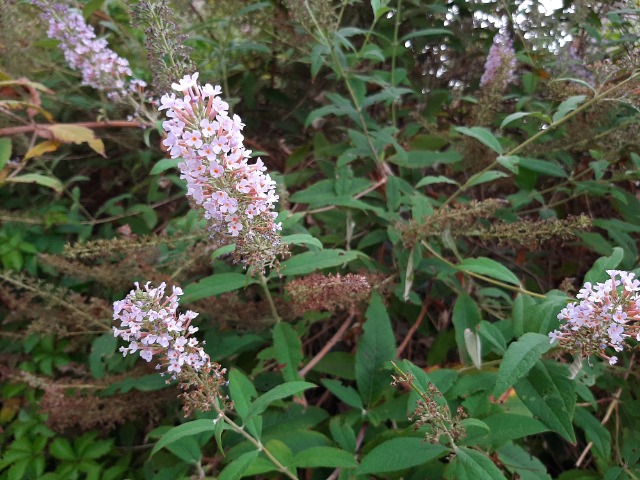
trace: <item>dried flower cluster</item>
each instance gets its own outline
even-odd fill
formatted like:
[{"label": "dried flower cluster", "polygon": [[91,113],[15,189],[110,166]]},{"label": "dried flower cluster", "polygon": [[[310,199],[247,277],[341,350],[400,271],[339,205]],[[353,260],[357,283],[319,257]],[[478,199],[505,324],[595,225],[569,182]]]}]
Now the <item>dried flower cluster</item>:
[{"label": "dried flower cluster", "polygon": [[442,207],[436,210],[429,216],[407,224],[398,226],[402,233],[402,237],[403,243],[407,246],[411,246],[423,239],[429,236],[436,235],[441,235],[444,231],[457,232],[467,232],[476,229],[478,219],[491,218],[497,210],[507,205],[504,200],[494,199],[488,199],[481,202],[473,201],[466,204],[462,204]]},{"label": "dried flower cluster", "polygon": [[79,71],[82,75],[82,84],[106,92],[109,98],[114,101],[120,101],[125,97],[141,92],[147,84],[143,81],[138,79],[129,79],[133,74],[128,61],[118,55],[109,48],[106,39],[97,39],[94,29],[86,23],[81,13],[70,8],[68,4],[56,2],[52,0],[32,0],[33,4],[41,8],[43,19],[48,22],[48,37],[60,41],[59,47],[63,52],[66,60],[71,68]]},{"label": "dried flower cluster", "polygon": [[592,284],[587,281],[576,297],[582,301],[570,304],[559,313],[558,319],[565,322],[558,330],[549,333],[551,343],[557,342],[560,348],[580,358],[587,358],[593,355],[597,355],[607,360],[613,365],[618,361],[618,357],[607,355],[606,350],[610,348],[617,352],[623,351],[626,338],[632,337],[640,341],[640,303],[640,282],[633,273],[617,270],[607,271],[611,278],[603,283]]},{"label": "dried flower cluster", "polygon": [[114,320],[120,321],[120,328],[113,327],[114,335],[128,341],[129,345],[120,349],[124,356],[138,352],[140,356],[149,362],[155,356],[159,362],[156,369],[165,367],[171,378],[179,380],[186,415],[196,409],[206,411],[216,407],[222,409],[229,406],[221,392],[222,387],[226,384],[224,377],[226,370],[216,363],[206,354],[195,337],[190,337],[199,329],[189,324],[198,314],[192,311],[178,315],[179,297],[184,292],[178,287],[173,287],[171,295],[165,295],[166,284],[162,283],[159,287],[154,288],[147,283],[142,289],[136,282],[136,289],[131,291],[124,300],[114,302]]},{"label": "dried flower cluster", "polygon": [[486,60],[484,71],[480,81],[480,86],[483,87],[495,82],[499,82],[505,86],[513,79],[514,71],[516,64],[516,58],[512,40],[502,34],[498,34],[494,38],[493,42]]},{"label": "dried flower cluster", "polygon": [[286,288],[291,300],[291,307],[294,314],[299,316],[308,311],[317,310],[326,310],[334,312],[338,310],[355,310],[360,303],[369,298],[371,287],[365,277],[361,275],[348,274],[344,276],[339,275],[324,275],[319,273],[296,279],[288,283]]},{"label": "dried flower cluster", "polygon": [[236,259],[259,271],[275,264],[277,255],[286,253],[287,249],[278,233],[282,226],[274,221],[278,214],[273,211],[279,198],[275,193],[275,185],[261,159],[249,165],[250,150],[244,149],[242,132],[244,125],[238,115],[228,116],[228,104],[219,97],[221,90],[219,86],[198,85],[198,72],[188,75],[172,86],[180,95],[166,94],[162,97],[160,110],[166,109],[168,120],[162,124],[167,136],[163,143],[167,148],[172,158],[183,158],[180,164],[181,176],[187,183],[187,195],[204,210],[204,216],[210,221],[214,233],[234,239],[236,243]]},{"label": "dried flower cluster", "polygon": [[68,386],[61,388],[54,383],[44,387],[44,393],[39,403],[40,411],[47,415],[47,426],[59,433],[74,433],[90,431],[96,429],[105,434],[127,421],[134,421],[146,418],[158,421],[162,416],[163,408],[175,398],[175,389],[171,388],[158,391],[151,395],[147,392],[133,390],[126,393],[107,396],[101,396],[95,391],[71,390]]},{"label": "dried flower cluster", "polygon": [[406,384],[419,394],[420,398],[416,402],[416,407],[409,420],[413,422],[413,429],[417,430],[426,426],[425,441],[432,444],[439,444],[443,436],[447,438],[452,447],[458,439],[466,436],[466,432],[461,422],[466,416],[462,406],[458,407],[456,415],[452,417],[449,407],[442,394],[433,383],[429,382],[426,393],[419,390],[414,383],[415,377],[410,373],[403,372],[396,367],[399,372],[398,376],[392,375],[393,381],[391,385]]}]

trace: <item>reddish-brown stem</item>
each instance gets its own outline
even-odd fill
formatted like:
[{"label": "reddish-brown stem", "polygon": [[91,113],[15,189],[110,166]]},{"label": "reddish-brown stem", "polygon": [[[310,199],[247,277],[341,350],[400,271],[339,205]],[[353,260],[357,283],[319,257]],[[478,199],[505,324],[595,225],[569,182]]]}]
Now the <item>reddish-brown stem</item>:
[{"label": "reddish-brown stem", "polygon": [[317,354],[299,371],[299,374],[303,379],[309,371],[330,351],[337,342],[341,340],[343,336],[346,332],[350,325],[355,315],[352,312],[337,332],[333,336]]},{"label": "reddish-brown stem", "polygon": [[135,121],[128,121],[120,120],[118,121],[86,122],[82,122],[65,124],[40,124],[36,123],[28,125],[2,128],[0,130],[0,137],[20,134],[34,132],[43,137],[50,138],[54,135],[47,128],[55,125],[62,126],[66,125],[90,128],[140,128],[144,126],[142,123]]},{"label": "reddish-brown stem", "polygon": [[404,339],[399,347],[398,347],[396,356],[399,358],[411,340],[414,334],[422,323],[427,312],[428,300],[425,296],[423,303],[422,308],[416,320],[407,333]]}]

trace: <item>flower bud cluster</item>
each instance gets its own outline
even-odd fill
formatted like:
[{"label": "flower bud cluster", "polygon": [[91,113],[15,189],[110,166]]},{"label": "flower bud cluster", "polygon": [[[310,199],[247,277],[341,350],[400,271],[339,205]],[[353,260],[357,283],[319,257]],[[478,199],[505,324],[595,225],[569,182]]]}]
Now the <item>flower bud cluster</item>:
[{"label": "flower bud cluster", "polygon": [[133,75],[127,60],[119,56],[109,48],[106,39],[97,39],[94,29],[86,23],[80,12],[73,10],[65,3],[59,3],[52,0],[34,0],[31,2],[42,9],[42,18],[48,22],[48,37],[60,41],[60,47],[70,67],[81,72],[83,84],[105,92],[111,100],[118,101],[130,94],[139,92],[147,85],[144,81],[137,79],[128,80]]},{"label": "flower bud cluster", "polygon": [[570,304],[559,313],[558,319],[565,322],[558,330],[549,333],[551,343],[558,342],[559,347],[572,354],[583,358],[596,355],[608,360],[612,365],[618,362],[618,357],[606,355],[606,349],[611,348],[617,352],[623,351],[626,338],[633,337],[640,342],[640,324],[636,323],[640,320],[640,280],[636,279],[634,273],[617,270],[607,270],[611,278],[603,283],[592,284],[587,281],[576,297],[582,301]]},{"label": "flower bud cluster", "polygon": [[480,86],[482,87],[499,80],[503,82],[505,87],[513,78],[516,62],[515,51],[513,45],[513,41],[509,38],[501,34],[497,34],[494,38],[493,42],[486,60],[484,71],[480,81]]},{"label": "flower bud cluster", "polygon": [[260,158],[250,164],[248,160],[252,152],[244,148],[242,130],[244,125],[238,115],[228,116],[228,104],[219,97],[221,87],[208,84],[202,86],[197,82],[198,72],[187,75],[171,87],[179,93],[164,94],[159,110],[166,110],[168,119],[162,124],[167,136],[163,143],[172,158],[184,159],[179,165],[181,176],[187,183],[187,194],[204,212],[205,219],[210,220],[214,232],[235,239],[240,258],[247,264],[257,265],[261,269],[275,258],[275,253],[281,253],[280,224],[275,222],[277,215],[273,210],[279,198],[275,193],[275,185]]},{"label": "flower bud cluster", "polygon": [[175,378],[187,366],[197,372],[211,363],[209,357],[200,346],[198,340],[191,336],[199,329],[189,324],[198,314],[192,311],[181,314],[177,313],[179,298],[183,293],[179,287],[174,287],[171,295],[164,296],[166,285],[164,281],[158,288],[152,288],[148,282],[142,289],[136,281],[136,288],[129,293],[125,299],[114,302],[114,320],[121,322],[119,327],[113,327],[114,335],[130,343],[127,347],[121,347],[120,351],[124,356],[138,352],[140,356],[149,363],[155,355],[160,361],[157,368],[164,367]]}]

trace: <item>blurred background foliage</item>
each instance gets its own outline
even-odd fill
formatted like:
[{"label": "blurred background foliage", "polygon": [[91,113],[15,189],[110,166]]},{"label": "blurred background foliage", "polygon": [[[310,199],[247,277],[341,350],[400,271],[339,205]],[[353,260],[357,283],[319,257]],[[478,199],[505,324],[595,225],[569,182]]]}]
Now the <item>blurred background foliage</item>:
[{"label": "blurred background foliage", "polygon": [[[506,478],[638,478],[639,435],[637,369],[633,353],[613,368],[595,361],[579,377],[575,413],[554,423],[510,391],[498,399],[491,397],[497,367],[507,345],[527,332],[547,333],[557,327],[556,315],[600,256],[609,268],[637,269],[640,225],[638,99],[638,5],[633,0],[619,2],[510,0],[282,1],[181,0],[169,3],[202,80],[222,86],[224,97],[245,124],[246,145],[261,155],[279,186],[284,235],[292,237],[293,256],[269,279],[276,306],[289,327],[285,351],[300,365],[284,369],[268,307],[258,287],[209,238],[203,222],[190,210],[178,172],[166,162],[158,129],[139,127],[126,107],[111,104],[100,92],[79,85],[79,74],[69,69],[33,5],[7,0],[0,7],[0,379],[2,387],[0,474],[12,479],[167,479],[214,476],[246,450],[240,437],[226,437],[227,457],[220,455],[209,432],[191,436],[148,459],[154,441],[182,419],[176,389],[132,357],[121,358],[111,332],[111,302],[124,296],[134,281],[164,281],[185,287],[187,306],[201,313],[200,326],[211,358],[249,377],[259,393],[298,375],[297,368],[313,359],[319,361],[301,375],[320,386],[305,397],[264,413],[264,437],[298,453],[308,447],[335,445],[360,456],[360,478],[463,478],[464,465],[454,466],[428,445],[409,443],[419,461],[390,466],[374,459],[397,456],[408,444],[368,454],[392,438],[412,438],[406,411],[408,392],[391,388],[391,370],[377,379],[379,389],[365,400],[358,384],[356,345],[362,345],[365,319],[385,314],[394,335],[390,349],[431,379],[454,411],[459,406],[500,433],[474,444],[472,424],[467,445],[480,445]],[[152,82],[143,27],[130,24],[132,5],[119,0],[77,2],[87,20],[116,52],[130,61],[136,77]],[[362,274],[382,302],[367,306],[337,288],[321,307],[300,292],[326,287],[312,272]],[[517,63],[511,81],[479,86],[486,59],[497,32],[513,39]],[[76,133],[49,149],[34,150],[51,123],[89,127],[95,138]],[[339,478],[332,468],[308,468],[307,478]],[[346,321],[350,326],[329,354],[321,350]],[[519,415],[537,422],[516,429],[505,415]],[[480,353],[471,351],[465,328],[474,329]],[[564,371],[571,359],[551,354]],[[341,479],[355,476],[343,468]]]}]

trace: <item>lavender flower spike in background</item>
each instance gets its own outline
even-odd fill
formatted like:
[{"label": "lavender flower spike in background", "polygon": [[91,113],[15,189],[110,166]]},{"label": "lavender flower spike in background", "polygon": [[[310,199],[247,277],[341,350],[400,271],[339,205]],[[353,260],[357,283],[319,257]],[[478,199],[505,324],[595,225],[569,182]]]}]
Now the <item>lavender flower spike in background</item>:
[{"label": "lavender flower spike in background", "polygon": [[97,39],[93,27],[87,24],[80,12],[70,8],[67,3],[48,0],[32,0],[32,3],[42,9],[42,18],[48,22],[48,37],[60,41],[60,48],[63,52],[67,62],[72,69],[80,71],[82,75],[82,84],[106,92],[111,101],[120,101],[125,97],[142,89],[147,85],[144,81],[137,79],[128,79],[133,75],[127,60],[119,56],[109,48],[106,39]]},{"label": "lavender flower spike in background", "polygon": [[503,82],[505,87],[513,78],[513,74],[516,64],[515,49],[514,51],[513,42],[508,36],[501,34],[497,34],[494,38],[493,42],[486,60],[484,72],[479,83],[481,87],[485,86],[495,81],[499,80]]}]

